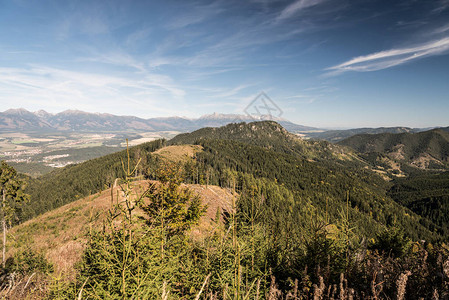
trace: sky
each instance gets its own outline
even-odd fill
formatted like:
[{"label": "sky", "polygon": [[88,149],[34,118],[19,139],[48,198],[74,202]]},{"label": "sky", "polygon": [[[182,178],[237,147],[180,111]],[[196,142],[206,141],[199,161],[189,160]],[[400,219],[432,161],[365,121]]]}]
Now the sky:
[{"label": "sky", "polygon": [[31,111],[44,110],[55,113],[70,109],[121,115],[132,115],[144,118],[178,116],[194,118],[215,112],[222,113],[243,114],[260,93],[264,92],[282,112],[282,117],[299,124],[325,128],[397,126],[421,127],[449,126],[449,0],[416,1],[412,0],[376,1],[372,0],[308,0],[130,1],[0,0],[0,112],[12,108],[24,108]]}]

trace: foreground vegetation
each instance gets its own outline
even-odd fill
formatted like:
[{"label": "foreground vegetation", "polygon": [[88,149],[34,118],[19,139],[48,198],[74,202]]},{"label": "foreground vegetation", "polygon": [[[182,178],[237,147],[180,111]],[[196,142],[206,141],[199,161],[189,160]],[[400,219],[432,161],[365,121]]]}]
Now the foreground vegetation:
[{"label": "foreground vegetation", "polygon": [[124,201],[116,204],[107,213],[107,217],[102,228],[87,231],[87,242],[81,261],[76,268],[76,277],[70,281],[50,277],[53,268],[42,255],[28,248],[16,254],[4,270],[3,292],[18,299],[26,295],[40,298],[61,299],[132,299],[326,299],[376,299],[393,298],[406,299],[439,297],[443,299],[448,296],[449,270],[448,249],[444,246],[413,242],[399,230],[390,228],[379,231],[372,241],[361,241],[348,219],[348,207],[343,207],[340,221],[333,223],[326,222],[311,206],[304,210],[310,214],[302,216],[299,224],[292,223],[296,210],[288,206],[292,199],[286,189],[278,185],[249,180],[242,187],[241,196],[230,211],[218,211],[214,221],[214,231],[198,239],[188,234],[205,210],[196,197],[188,190],[180,187],[181,166],[172,164],[159,170],[160,184],[153,184],[143,192],[135,193],[129,175],[121,185],[124,193]]},{"label": "foreground vegetation", "polygon": [[[55,299],[159,299],[447,299],[449,295],[449,249],[446,244],[445,220],[443,215],[434,215],[425,210],[425,201],[414,201],[433,197],[444,204],[445,174],[388,183],[367,169],[360,168],[361,162],[326,144],[285,144],[291,137],[273,136],[282,131],[271,123],[264,125],[264,141],[259,140],[257,128],[243,127],[238,135],[209,132],[181,136],[171,144],[196,143],[189,157],[178,154],[170,156],[170,147],[154,152],[167,144],[163,140],[131,149],[128,154],[124,152],[62,170],[41,181],[42,187],[27,188],[31,195],[41,195],[35,208],[42,207],[45,199],[66,199],[64,195],[88,194],[115,182],[121,186],[123,200],[108,210],[102,226],[91,226],[86,235],[82,258],[69,279],[58,276],[44,255],[29,247],[17,252],[3,270],[3,294],[18,298],[25,296]],[[212,184],[234,191],[240,196],[229,208],[219,207],[211,221],[212,229],[210,233],[194,234],[205,208],[193,192],[182,186],[181,182],[200,184],[205,188]],[[158,180],[146,189],[140,190],[132,186],[136,177]],[[50,190],[50,182],[66,188]],[[64,181],[67,177],[74,181],[69,185]],[[21,212],[26,217],[26,204]],[[432,184],[421,184],[430,180]]]}]

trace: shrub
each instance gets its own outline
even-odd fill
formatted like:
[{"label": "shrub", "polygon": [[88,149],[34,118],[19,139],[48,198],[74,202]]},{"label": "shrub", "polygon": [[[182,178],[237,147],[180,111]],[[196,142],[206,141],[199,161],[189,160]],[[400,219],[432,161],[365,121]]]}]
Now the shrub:
[{"label": "shrub", "polygon": [[371,244],[369,248],[373,250],[376,250],[382,253],[396,257],[400,257],[407,253],[410,247],[411,243],[410,239],[400,230],[395,228],[390,228],[384,230],[377,234],[375,241]]},{"label": "shrub", "polygon": [[23,250],[18,252],[12,257],[7,260],[4,272],[7,273],[11,273],[15,272],[23,275],[30,274],[34,272],[40,272],[45,274],[53,272],[53,266],[48,262],[43,254],[35,251],[29,247],[27,247]]}]

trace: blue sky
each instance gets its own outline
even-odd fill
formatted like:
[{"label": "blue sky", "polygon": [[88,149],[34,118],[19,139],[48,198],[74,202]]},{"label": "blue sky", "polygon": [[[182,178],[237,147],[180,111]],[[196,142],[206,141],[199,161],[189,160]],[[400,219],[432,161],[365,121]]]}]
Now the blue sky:
[{"label": "blue sky", "polygon": [[263,90],[283,111],[283,117],[300,124],[322,127],[399,126],[424,127],[449,125],[449,0],[415,1],[321,0],[151,1],[10,1],[0,0],[0,110],[23,107],[31,111],[43,109],[54,113],[69,109],[144,117],[175,116],[197,117],[214,112],[229,113],[243,113],[246,106]]}]

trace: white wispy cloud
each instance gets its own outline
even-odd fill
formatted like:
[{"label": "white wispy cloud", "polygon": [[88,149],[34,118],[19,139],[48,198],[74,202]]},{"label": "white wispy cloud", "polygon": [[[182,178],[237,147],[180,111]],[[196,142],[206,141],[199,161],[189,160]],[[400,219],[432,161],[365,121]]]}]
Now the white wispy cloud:
[{"label": "white wispy cloud", "polygon": [[432,41],[412,47],[392,49],[363,56],[356,57],[345,62],[331,67],[327,69],[330,72],[326,75],[337,75],[344,72],[353,71],[364,72],[381,70],[425,57],[444,54],[449,51],[449,37],[448,37]]},{"label": "white wispy cloud", "polygon": [[29,104],[35,105],[41,102],[54,107],[71,107],[75,105],[81,109],[91,110],[97,107],[105,106],[120,107],[126,98],[127,103],[131,100],[147,103],[145,108],[151,111],[160,111],[161,107],[156,102],[163,100],[176,102],[181,101],[185,94],[184,90],[176,86],[168,75],[147,73],[144,77],[137,76],[127,77],[114,74],[101,74],[68,70],[44,66],[34,65],[28,68],[0,68],[0,88],[4,96],[11,101],[21,103],[25,106]]},{"label": "white wispy cloud", "polygon": [[449,31],[449,24],[445,24],[445,25],[439,27],[432,32],[432,34],[442,34]]},{"label": "white wispy cloud", "polygon": [[100,53],[96,50],[95,52],[85,57],[79,58],[76,60],[83,62],[90,62],[106,64],[118,66],[126,67],[137,70],[141,72],[146,72],[145,64],[141,62],[125,52],[117,51],[105,53]]},{"label": "white wispy cloud", "polygon": [[326,1],[327,0],[297,0],[289,5],[284,9],[281,11],[277,18],[278,21],[290,18],[291,17],[303,10],[310,7],[318,5]]},{"label": "white wispy cloud", "polygon": [[141,41],[147,39],[151,33],[153,31],[151,27],[147,27],[149,28],[143,28],[133,32],[128,35],[125,41],[125,44],[129,47],[131,47],[137,44]]},{"label": "white wispy cloud", "polygon": [[[193,67],[239,67],[247,64],[248,50],[260,49],[268,45],[273,44],[291,39],[297,35],[307,30],[303,28],[298,28],[291,31],[285,32],[275,27],[269,22],[258,23],[257,20],[252,20],[253,24],[238,30],[235,33],[213,42],[209,45],[204,46],[200,51],[189,57],[185,57],[184,63]],[[267,65],[271,64],[266,62]]]},{"label": "white wispy cloud", "polygon": [[217,15],[224,11],[221,1],[217,1],[206,5],[193,5],[190,2],[188,8],[194,7],[192,10],[184,11],[182,15],[178,15],[173,20],[169,21],[166,27],[171,30],[176,29],[181,29],[192,25],[201,23],[208,19]]},{"label": "white wispy cloud", "polygon": [[106,34],[110,33],[111,29],[110,26],[112,25],[108,21],[103,10],[98,7],[94,8],[90,8],[85,10],[77,10],[71,13],[67,13],[60,17],[58,26],[55,28],[56,34],[56,38],[60,40],[69,40],[73,35],[77,35],[81,34],[86,35],[97,35]]},{"label": "white wispy cloud", "polygon": [[436,7],[433,11],[435,13],[440,13],[444,11],[449,8],[449,0],[438,0],[440,1],[435,1]]},{"label": "white wispy cloud", "polygon": [[223,89],[213,96],[219,98],[228,98],[236,95],[240,93],[241,91],[250,87],[254,85],[252,84],[247,84],[243,85],[240,85],[234,88],[230,89]]}]

